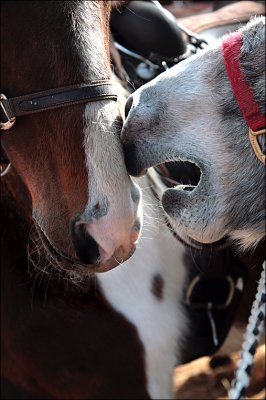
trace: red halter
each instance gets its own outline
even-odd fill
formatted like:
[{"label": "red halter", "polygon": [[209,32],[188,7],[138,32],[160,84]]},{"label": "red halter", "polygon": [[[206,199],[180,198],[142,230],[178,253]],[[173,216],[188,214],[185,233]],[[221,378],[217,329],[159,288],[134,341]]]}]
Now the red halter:
[{"label": "red halter", "polygon": [[222,43],[222,54],[228,77],[230,83],[242,113],[249,127],[249,137],[253,148],[257,157],[265,164],[265,156],[262,152],[259,144],[256,137],[261,134],[265,134],[265,128],[266,124],[265,115],[260,110],[259,106],[256,102],[251,88],[245,78],[243,74],[239,60],[239,57],[242,44],[242,31],[237,31],[226,36]]}]

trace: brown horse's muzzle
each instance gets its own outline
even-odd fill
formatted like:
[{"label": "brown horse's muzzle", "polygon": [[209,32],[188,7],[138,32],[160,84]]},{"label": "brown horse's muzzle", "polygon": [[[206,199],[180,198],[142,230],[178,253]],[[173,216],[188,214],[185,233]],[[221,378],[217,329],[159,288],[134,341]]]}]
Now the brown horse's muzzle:
[{"label": "brown horse's muzzle", "polygon": [[92,206],[89,202],[84,210],[75,217],[68,219],[69,211],[61,214],[59,218],[51,218],[50,213],[42,211],[41,213],[35,210],[33,214],[38,233],[45,248],[49,255],[64,269],[85,273],[90,272],[103,272],[113,268],[125,261],[132,255],[136,247],[140,234],[142,223],[142,215],[140,203],[140,192],[138,187],[130,182],[128,193],[128,197],[123,193],[123,198],[124,202],[120,203],[121,196],[112,194],[109,201],[106,197],[103,202],[98,202]]}]

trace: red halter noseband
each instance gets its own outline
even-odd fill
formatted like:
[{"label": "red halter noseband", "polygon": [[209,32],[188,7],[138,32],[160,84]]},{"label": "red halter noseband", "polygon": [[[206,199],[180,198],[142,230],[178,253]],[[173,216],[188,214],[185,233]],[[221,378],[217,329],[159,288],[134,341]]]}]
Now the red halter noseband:
[{"label": "red halter noseband", "polygon": [[249,137],[254,151],[259,160],[265,164],[265,155],[263,154],[257,139],[257,135],[265,134],[265,128],[266,124],[265,120],[265,116],[260,110],[259,106],[255,100],[252,90],[245,78],[240,65],[239,57],[242,44],[242,31],[237,31],[226,36],[222,43],[222,54],[228,77],[230,83],[239,106],[244,117],[249,127]]}]

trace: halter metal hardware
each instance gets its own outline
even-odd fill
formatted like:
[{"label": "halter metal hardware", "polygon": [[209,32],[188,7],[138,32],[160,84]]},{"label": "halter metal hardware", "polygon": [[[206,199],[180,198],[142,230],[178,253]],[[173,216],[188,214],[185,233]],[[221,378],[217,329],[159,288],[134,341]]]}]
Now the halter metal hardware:
[{"label": "halter metal hardware", "polygon": [[0,176],[2,177],[7,174],[11,167],[11,163],[10,162],[5,155],[1,145],[0,163]]},{"label": "halter metal hardware", "polygon": [[201,277],[201,276],[197,275],[191,282],[187,290],[186,297],[186,304],[193,308],[198,309],[204,309],[208,310],[215,309],[224,309],[229,306],[232,300],[234,293],[235,289],[235,285],[234,281],[231,276],[227,275],[225,278],[228,284],[228,290],[226,298],[221,302],[210,301],[202,302],[194,300],[193,299],[193,295],[196,290],[196,289],[200,288],[200,285],[208,280]]},{"label": "halter metal hardware", "polygon": [[266,128],[255,131],[253,131],[249,126],[249,138],[253,149],[258,159],[265,165],[265,160],[266,158],[261,149],[260,145],[258,141],[258,136],[261,135],[266,134]]},{"label": "halter metal hardware", "polygon": [[0,94],[0,101],[1,113],[0,130],[7,130],[11,128],[15,123],[16,119],[16,117],[11,117],[5,107],[3,103],[3,100],[7,100],[7,98],[4,94]]},{"label": "halter metal hardware", "polygon": [[[231,304],[234,294],[235,289],[236,287],[234,281],[231,276],[227,275],[224,279],[228,284],[228,289],[226,293],[226,297],[220,301],[216,301],[209,299],[204,300],[206,301],[197,300],[197,298],[192,299],[197,296],[197,289],[204,298],[205,296],[206,287],[204,287],[205,282],[212,281],[204,278],[204,277],[197,275],[191,282],[187,289],[186,298],[186,304],[192,308],[199,310],[205,310],[210,324],[212,339],[214,347],[217,348],[219,344],[218,333],[216,323],[214,316],[213,311],[218,310],[223,310],[227,308]],[[210,283],[207,284],[210,285]]]},{"label": "halter metal hardware", "polygon": [[11,167],[11,163],[8,163],[6,167],[4,168],[1,164],[0,167],[0,177],[2,177],[6,175],[9,171]]}]

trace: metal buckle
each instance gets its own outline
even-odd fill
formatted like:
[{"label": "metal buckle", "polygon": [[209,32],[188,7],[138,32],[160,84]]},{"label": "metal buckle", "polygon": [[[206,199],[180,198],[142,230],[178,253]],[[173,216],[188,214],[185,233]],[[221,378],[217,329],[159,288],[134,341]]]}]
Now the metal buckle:
[{"label": "metal buckle", "polygon": [[258,141],[258,136],[266,133],[266,128],[257,131],[253,131],[250,127],[249,130],[249,138],[255,154],[260,161],[265,165],[266,162],[265,161],[266,158],[261,149],[260,145]]},{"label": "metal buckle", "polygon": [[0,163],[0,176],[2,177],[8,173],[11,167],[11,163],[10,162],[6,157],[2,151],[2,147],[1,146]]},{"label": "metal buckle", "polygon": [[229,288],[227,296],[224,302],[220,303],[215,302],[211,301],[207,302],[196,302],[192,300],[192,296],[195,289],[197,285],[198,285],[203,281],[207,281],[209,280],[205,279],[198,275],[191,282],[187,290],[186,297],[186,304],[196,309],[203,309],[207,310],[216,309],[224,309],[229,306],[231,302],[234,294],[235,289],[235,285],[234,281],[231,276],[227,275],[225,278],[228,283]]},{"label": "metal buckle", "polygon": [[7,100],[7,98],[4,94],[0,94],[0,99],[1,113],[3,113],[4,117],[6,120],[4,121],[3,122],[1,117],[0,126],[0,130],[7,130],[11,128],[14,124],[16,120],[16,117],[11,117],[8,113],[5,107],[4,108],[3,100]]},{"label": "metal buckle", "polygon": [[8,163],[6,167],[4,169],[2,165],[0,165],[0,176],[2,177],[6,175],[9,171],[11,167],[11,163]]}]

